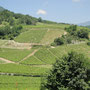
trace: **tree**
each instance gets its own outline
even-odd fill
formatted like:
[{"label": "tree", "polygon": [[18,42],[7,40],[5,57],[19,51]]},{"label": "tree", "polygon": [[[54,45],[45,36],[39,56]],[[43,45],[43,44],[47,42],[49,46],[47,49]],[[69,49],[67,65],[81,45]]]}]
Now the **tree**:
[{"label": "tree", "polygon": [[58,37],[60,38],[56,38],[54,41],[54,42],[56,45],[60,45],[64,44],[64,38],[62,37]]},{"label": "tree", "polygon": [[42,22],[43,21],[41,17],[39,17],[38,20],[38,22]]},{"label": "tree", "polygon": [[88,38],[89,34],[88,30],[82,29],[78,31],[77,34],[79,38],[84,38],[88,39],[89,37]]},{"label": "tree", "polygon": [[63,57],[62,59],[56,61],[56,62],[53,66],[52,71],[51,69],[50,73],[47,78],[45,83],[42,84],[41,89],[42,90],[90,90],[89,82],[90,78],[89,75],[90,77],[90,71],[87,75],[87,69],[84,64],[84,61],[86,61],[86,57],[85,59],[84,55],[76,53],[77,52],[70,52],[72,53],[68,53],[68,55]]}]

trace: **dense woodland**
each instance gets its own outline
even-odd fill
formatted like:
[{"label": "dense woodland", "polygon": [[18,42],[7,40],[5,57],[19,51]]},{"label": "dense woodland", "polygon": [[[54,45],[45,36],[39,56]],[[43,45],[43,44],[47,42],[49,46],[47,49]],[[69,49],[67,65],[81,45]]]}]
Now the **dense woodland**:
[{"label": "dense woodland", "polygon": [[7,24],[11,25],[11,26],[20,24],[29,25],[35,25],[37,21],[37,19],[31,16],[27,15],[20,14],[16,14],[7,10],[3,10],[5,11],[0,12],[0,24]]}]

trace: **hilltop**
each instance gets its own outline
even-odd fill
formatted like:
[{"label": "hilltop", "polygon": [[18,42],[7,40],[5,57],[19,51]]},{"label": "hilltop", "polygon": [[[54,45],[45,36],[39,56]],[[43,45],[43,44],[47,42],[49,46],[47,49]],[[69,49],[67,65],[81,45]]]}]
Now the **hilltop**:
[{"label": "hilltop", "polygon": [[50,24],[54,24],[57,22],[47,21],[49,20],[44,20],[40,17],[38,18],[28,15],[21,14],[19,13],[15,13],[3,8],[4,7],[0,7],[0,12],[1,10],[0,15],[0,24],[5,25],[11,25],[12,26],[21,24],[24,25],[36,25],[37,22],[45,23]]}]

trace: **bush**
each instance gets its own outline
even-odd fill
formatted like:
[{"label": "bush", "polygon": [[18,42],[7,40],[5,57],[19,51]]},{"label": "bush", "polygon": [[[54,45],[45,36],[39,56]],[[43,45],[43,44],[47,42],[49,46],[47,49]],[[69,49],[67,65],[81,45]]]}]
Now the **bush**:
[{"label": "bush", "polygon": [[54,43],[51,43],[51,46],[56,46],[56,43],[52,42]]},{"label": "bush", "polygon": [[70,44],[72,43],[72,38],[67,38],[67,43]]},{"label": "bush", "polygon": [[66,28],[65,29],[65,30],[73,35],[75,31],[76,33],[77,29],[77,25],[72,25],[70,27]]},{"label": "bush", "polygon": [[23,28],[21,25],[15,26],[12,27],[12,28],[8,25],[6,26],[4,26],[0,27],[0,39],[8,39],[13,40],[14,38],[15,37],[19,35],[21,31],[22,27]]},{"label": "bush", "polygon": [[64,38],[60,37],[58,39],[57,37],[54,41],[55,44],[58,45],[63,45],[64,43]]},{"label": "bush", "polygon": [[87,42],[87,45],[90,46],[90,42]]},{"label": "bush", "polygon": [[81,29],[81,31],[80,29],[77,33],[77,36],[80,38],[84,38],[89,39],[88,35],[89,37],[89,33],[88,30]]},{"label": "bush", "polygon": [[52,69],[46,79],[46,82],[43,82],[41,86],[41,90],[90,90],[89,81],[90,83],[90,72],[88,73],[87,74],[87,69],[84,64],[84,61],[86,61],[86,57],[85,59],[84,55],[76,53],[77,52],[70,52],[72,53],[68,53],[68,55],[63,57],[62,59],[56,61],[56,63],[54,64]]}]

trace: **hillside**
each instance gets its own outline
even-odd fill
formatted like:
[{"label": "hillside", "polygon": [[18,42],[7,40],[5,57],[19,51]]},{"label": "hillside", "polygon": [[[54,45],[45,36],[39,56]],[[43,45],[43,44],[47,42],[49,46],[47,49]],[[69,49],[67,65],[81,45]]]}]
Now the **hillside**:
[{"label": "hillside", "polygon": [[84,54],[87,59],[84,63],[85,63],[85,67],[88,69],[90,69],[90,46],[86,43],[89,42],[90,34],[90,29],[86,27],[83,27],[75,25],[71,25],[63,23],[58,23],[46,20],[44,20],[41,18],[36,18],[28,15],[18,14],[15,13],[8,10],[3,10],[5,11],[0,12],[0,21],[1,19],[0,26],[0,90],[40,90],[41,83],[44,77],[45,78],[46,77],[52,68],[52,66],[56,61],[57,60],[61,58],[69,52],[74,51]]},{"label": "hillside", "polygon": [[[60,37],[63,35],[67,35],[68,32],[66,32],[65,28],[67,28],[71,25],[61,24],[52,24],[38,23],[35,25],[22,25],[23,27],[20,34],[12,40],[0,40],[0,75],[1,73],[0,80],[0,88],[1,90],[5,90],[7,87],[7,90],[17,90],[15,89],[24,90],[29,90],[27,89],[34,90],[40,90],[40,86],[42,78],[43,77],[47,75],[49,71],[52,67],[52,65],[57,59],[62,57],[63,55],[68,53],[69,52],[74,51],[83,53],[85,56],[89,58],[86,62],[86,67],[89,68],[90,68],[90,54],[89,56],[90,50],[90,46],[89,46],[86,44],[88,40],[84,39],[86,40],[77,43],[67,44],[59,46],[51,46],[51,44],[54,40],[55,38]],[[84,27],[78,27],[78,29],[82,29]],[[90,30],[89,28],[88,30]],[[9,84],[6,84],[7,83]]]},{"label": "hillside", "polygon": [[36,25],[37,23],[38,22],[50,24],[57,24],[57,23],[52,21],[44,20],[40,17],[38,18],[28,15],[21,14],[19,13],[15,13],[3,8],[4,7],[0,7],[0,12],[1,10],[0,15],[0,25],[11,25],[9,26],[20,25],[18,24],[23,25]]}]

